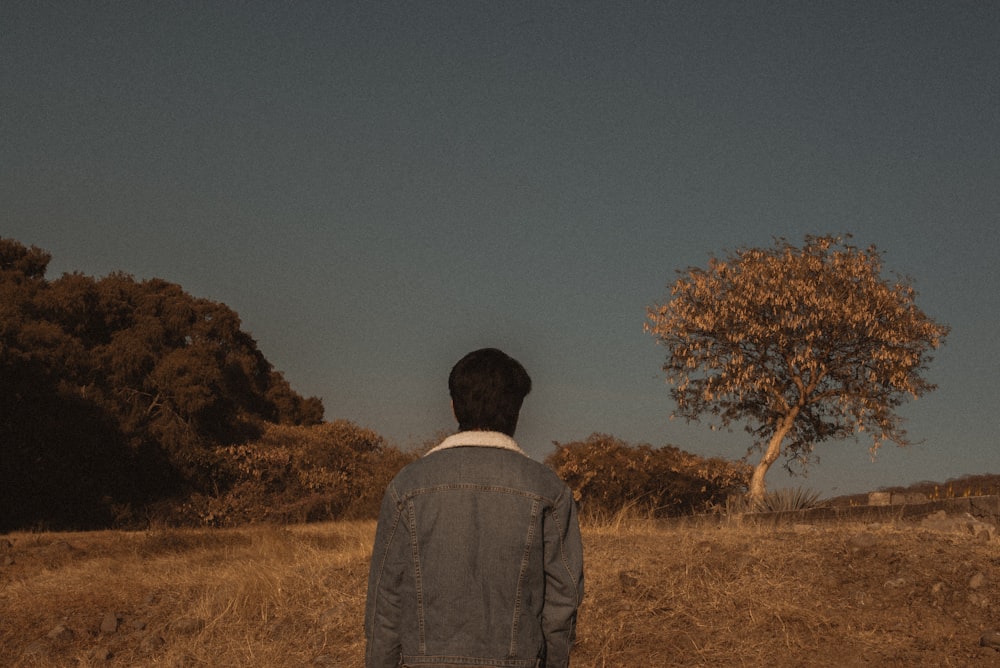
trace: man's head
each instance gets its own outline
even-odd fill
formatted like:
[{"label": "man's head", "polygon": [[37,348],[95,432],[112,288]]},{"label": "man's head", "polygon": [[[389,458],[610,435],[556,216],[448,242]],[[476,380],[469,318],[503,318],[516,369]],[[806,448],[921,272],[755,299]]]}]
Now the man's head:
[{"label": "man's head", "polygon": [[521,364],[498,349],[486,348],[467,353],[452,369],[448,381],[454,411],[460,430],[498,431],[513,436],[524,397],[531,391],[531,379]]}]

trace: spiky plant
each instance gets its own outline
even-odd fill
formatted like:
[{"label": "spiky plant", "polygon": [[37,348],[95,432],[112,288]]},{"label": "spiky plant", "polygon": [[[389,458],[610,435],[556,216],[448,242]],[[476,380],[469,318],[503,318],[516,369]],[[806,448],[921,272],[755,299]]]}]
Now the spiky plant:
[{"label": "spiky plant", "polygon": [[817,507],[821,493],[811,490],[798,487],[780,489],[769,492],[765,495],[758,509],[765,512],[772,512],[802,510]]}]

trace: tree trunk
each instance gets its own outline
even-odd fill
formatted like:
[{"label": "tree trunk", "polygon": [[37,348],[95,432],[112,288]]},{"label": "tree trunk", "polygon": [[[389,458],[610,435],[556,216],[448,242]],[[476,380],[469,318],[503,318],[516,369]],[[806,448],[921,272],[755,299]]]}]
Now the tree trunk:
[{"label": "tree trunk", "polygon": [[747,497],[752,509],[758,508],[763,501],[766,491],[765,477],[770,467],[777,459],[781,451],[781,444],[793,425],[798,409],[796,408],[783,418],[778,428],[772,436],[769,442],[764,454],[759,462],[755,467],[749,485]]}]

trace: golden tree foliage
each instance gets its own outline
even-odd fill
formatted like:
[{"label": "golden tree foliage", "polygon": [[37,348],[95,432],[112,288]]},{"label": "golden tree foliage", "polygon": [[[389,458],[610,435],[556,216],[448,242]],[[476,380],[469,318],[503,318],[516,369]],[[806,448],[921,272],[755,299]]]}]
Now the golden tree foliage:
[{"label": "golden tree foliage", "polygon": [[916,293],[907,278],[882,278],[882,257],[874,246],[862,250],[835,236],[807,236],[801,248],[779,238],[771,248],[743,248],[722,259],[711,258],[707,269],[687,268],[670,287],[670,300],[648,308],[646,328],[668,351],[664,369],[677,408],[674,414],[692,421],[706,415],[723,427],[742,420],[754,438],[753,448],[765,451],[750,483],[750,497],[758,501],[764,494],[764,475],[782,451],[791,463],[806,464],[816,443],[869,432],[873,454],[886,439],[904,445],[909,442],[895,409],[911,396],[917,398],[936,387],[921,376],[932,358],[928,352],[941,345],[950,328],[931,320],[914,303]]}]

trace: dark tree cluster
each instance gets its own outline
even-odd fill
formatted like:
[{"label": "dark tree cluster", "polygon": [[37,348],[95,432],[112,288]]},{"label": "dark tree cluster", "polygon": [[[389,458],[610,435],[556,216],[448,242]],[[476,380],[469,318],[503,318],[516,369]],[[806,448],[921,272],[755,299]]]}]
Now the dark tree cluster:
[{"label": "dark tree cluster", "polygon": [[263,356],[252,337],[242,330],[238,314],[224,304],[192,296],[177,285],[160,279],[138,280],[122,272],[97,279],[74,272],[50,281],[45,276],[51,255],[38,248],[0,237],[0,530],[37,526],[75,528],[105,526],[122,507],[140,508],[184,493],[211,491],[214,450],[259,437],[267,423],[308,426],[323,422],[323,407],[319,398],[299,396]]}]

